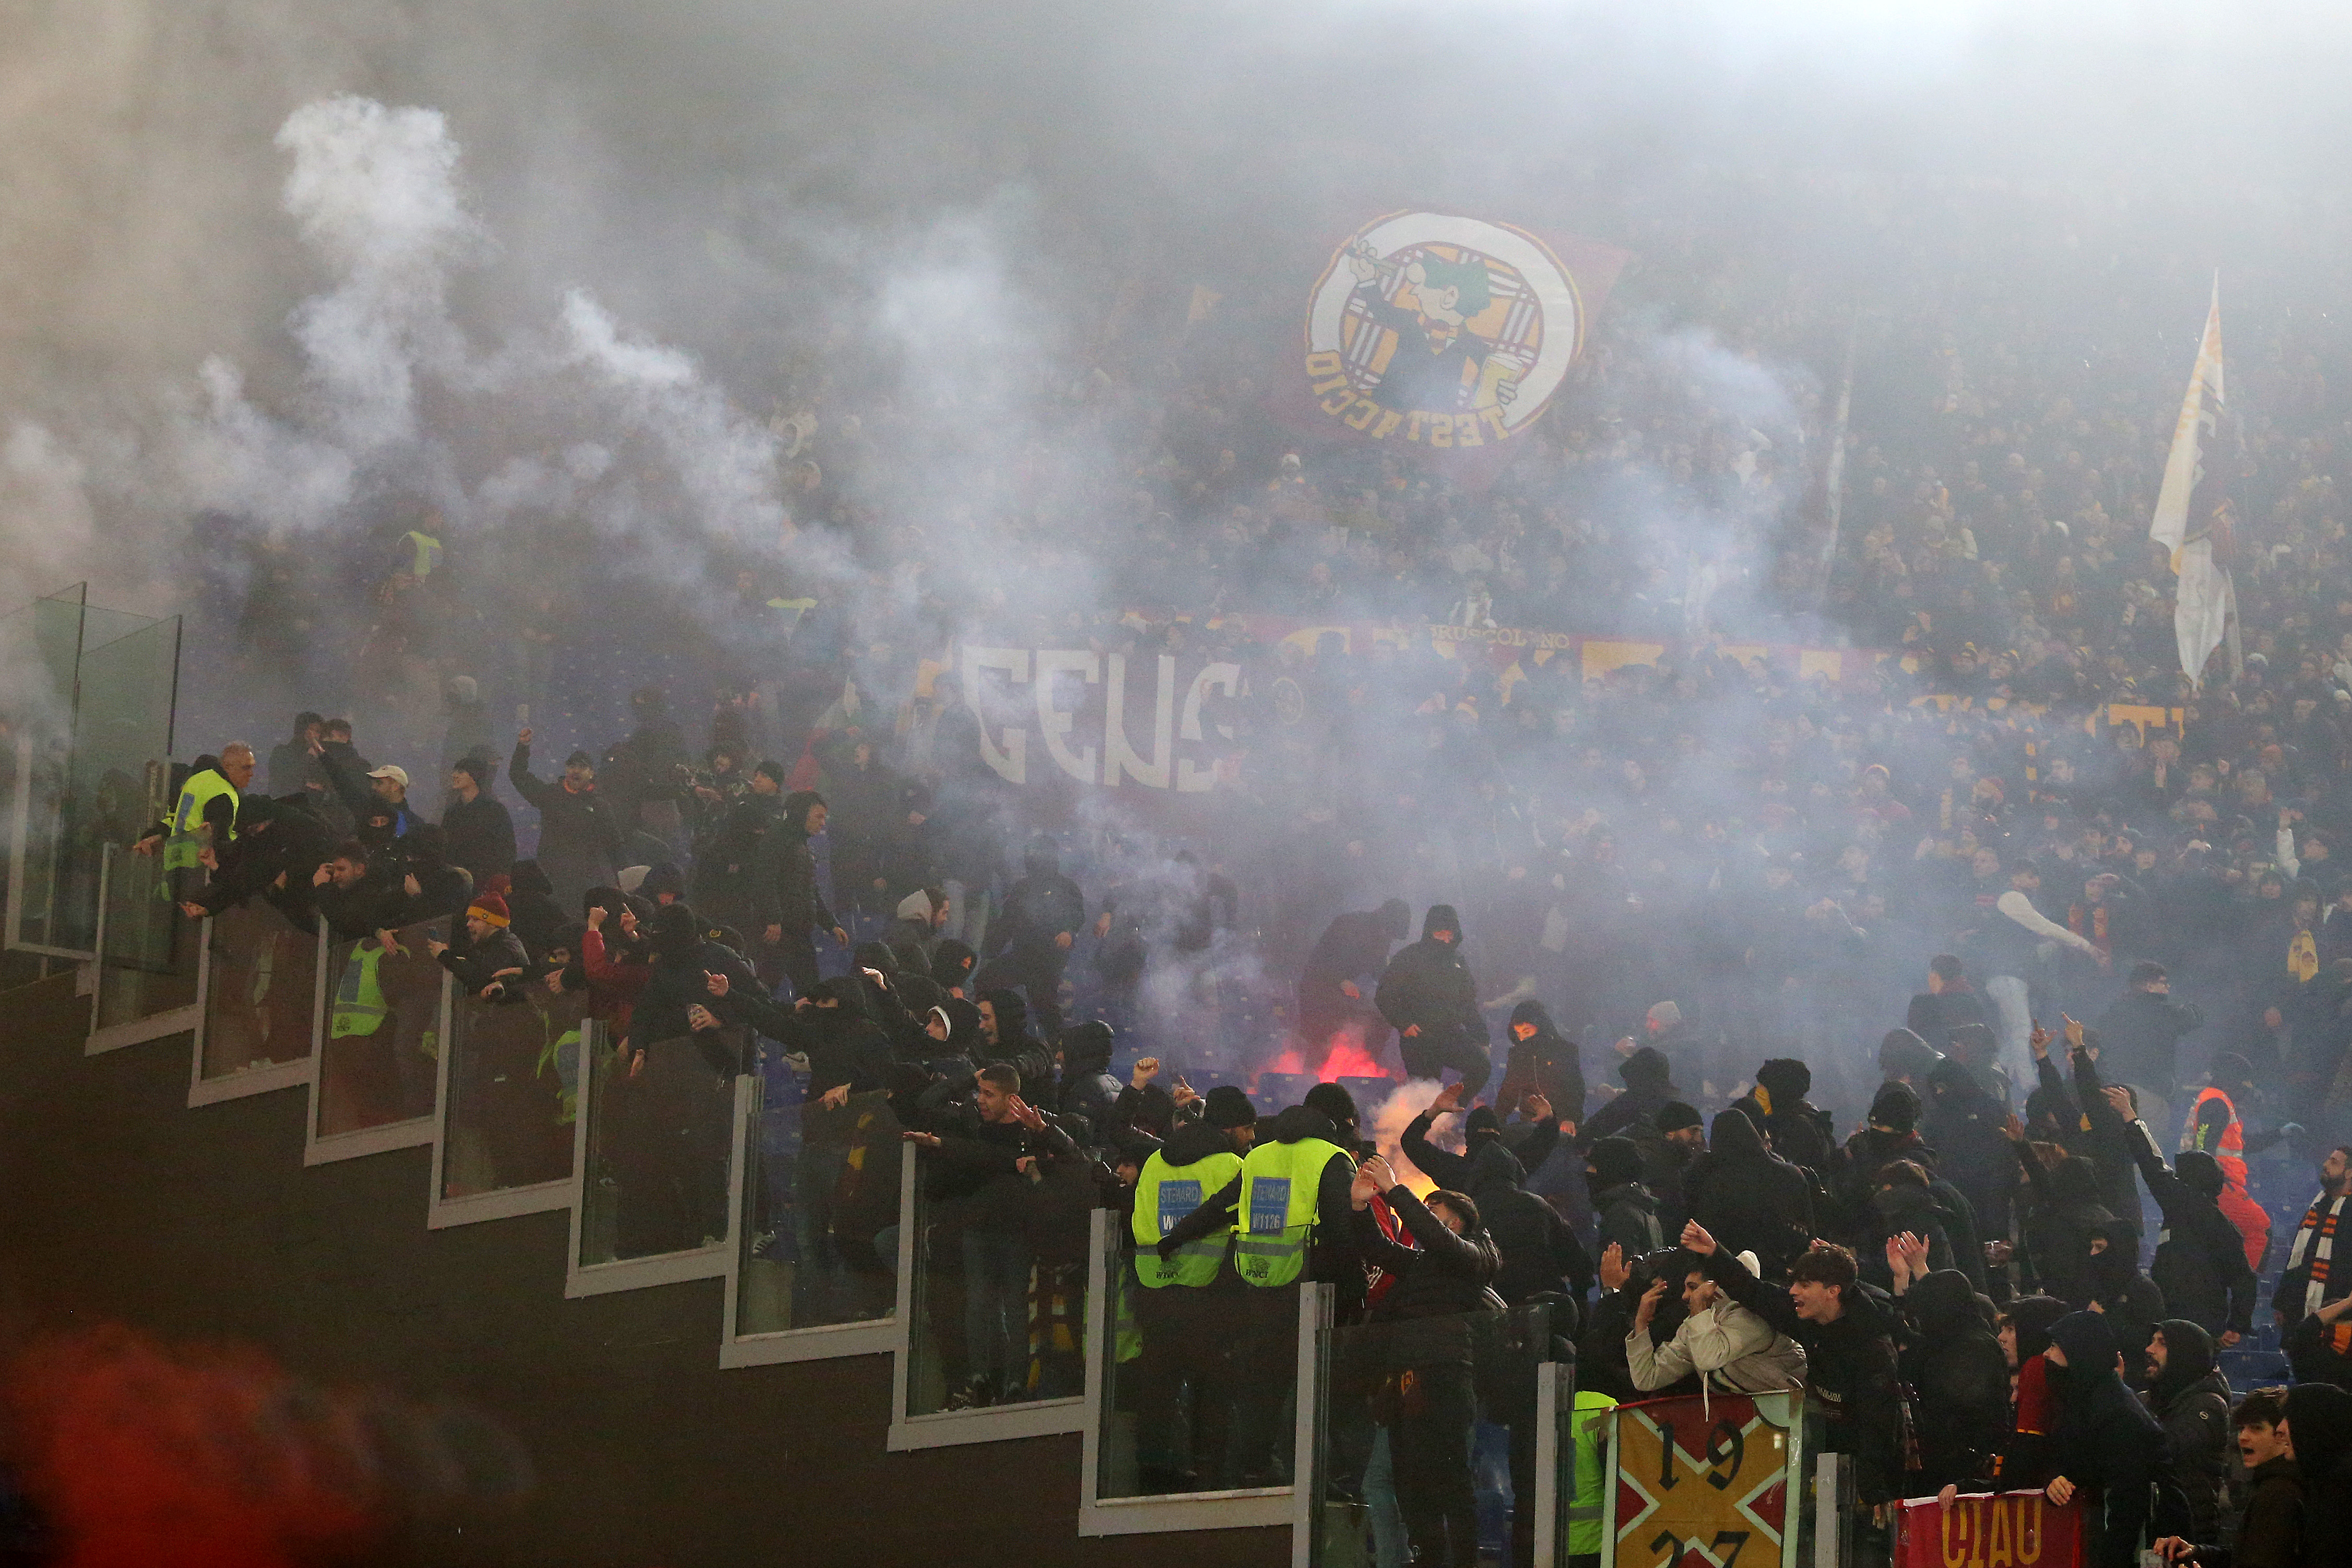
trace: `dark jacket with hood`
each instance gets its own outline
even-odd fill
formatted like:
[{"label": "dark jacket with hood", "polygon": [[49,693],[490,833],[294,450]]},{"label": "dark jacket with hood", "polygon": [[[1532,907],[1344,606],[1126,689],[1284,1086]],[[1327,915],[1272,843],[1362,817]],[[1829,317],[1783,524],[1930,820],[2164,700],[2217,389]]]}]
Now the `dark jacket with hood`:
[{"label": "dark jacket with hood", "polygon": [[1057,1113],[1086,1117],[1095,1146],[1106,1145],[1115,1124],[1122,1086],[1108,1070],[1116,1040],[1110,1025],[1092,1020],[1064,1030],[1060,1039],[1063,1059],[1055,1109]]},{"label": "dark jacket with hood", "polygon": [[2022,1159],[2034,1192],[2034,1205],[2021,1228],[2029,1256],[2042,1291],[2079,1307],[2087,1306],[2095,1290],[2088,1268],[2092,1239],[2107,1233],[2116,1218],[2099,1200],[2096,1175],[2091,1161],[2081,1156],[2068,1156],[2052,1171],[2030,1155]]},{"label": "dark jacket with hood", "polygon": [[1772,1154],[1811,1173],[1816,1190],[1828,1192],[1837,1174],[1839,1149],[1831,1115],[1805,1099],[1811,1083],[1811,1071],[1801,1060],[1775,1059],[1761,1064],[1751,1093],[1734,1103],[1769,1138]]},{"label": "dark jacket with hood", "polygon": [[1915,1420],[1920,1465],[1906,1492],[1915,1496],[1933,1492],[1949,1482],[1965,1491],[1985,1490],[2011,1427],[2009,1371],[2002,1349],[1979,1312],[1973,1286],[1963,1273],[1945,1269],[1914,1282],[1898,1302],[1913,1333],[1899,1359],[1904,1378],[1916,1396]]},{"label": "dark jacket with hood", "polygon": [[2205,1019],[2200,1008],[2135,987],[2100,1015],[2095,1026],[2103,1040],[2103,1059],[2107,1078],[2162,1095],[2171,1094],[2179,1087],[2178,1050],[2180,1039],[2202,1027]]},{"label": "dark jacket with hood", "polygon": [[[304,793],[294,793],[274,799],[247,794],[239,803],[239,835],[232,840],[216,834],[217,870],[202,889],[186,896],[214,915],[259,894],[266,895],[299,930],[313,927],[316,911],[311,895],[311,876],[331,855],[335,845],[331,832]],[[286,879],[282,890],[273,885],[281,873]]]},{"label": "dark jacket with hood", "polygon": [[1390,899],[1374,911],[1344,913],[1333,918],[1315,945],[1302,969],[1299,985],[1302,1009],[1318,1003],[1331,1007],[1334,998],[1345,999],[1339,990],[1342,983],[1379,975],[1385,967],[1391,946],[1409,933],[1409,907],[1402,899]]},{"label": "dark jacket with hood", "polygon": [[2195,1559],[2200,1568],[2305,1568],[2324,1559],[2306,1553],[2305,1490],[2300,1465],[2294,1458],[2284,1456],[2269,1460],[2247,1473],[2244,1484],[2245,1500],[2232,1542],[2227,1545],[2199,1541]]},{"label": "dark jacket with hood", "polygon": [[2242,1236],[2218,1206],[2225,1176],[2212,1155],[2187,1150],[2177,1155],[2177,1169],[2167,1169],[2146,1126],[2136,1122],[2131,1128],[2135,1159],[2148,1190],[2162,1212],[2164,1223],[2149,1273],[2171,1314],[2192,1321],[2210,1334],[2250,1333],[2259,1281],[2245,1259]]},{"label": "dark jacket with hood", "polygon": [[509,887],[507,895],[512,930],[534,959],[544,956],[562,931],[583,918],[583,911],[565,909],[556,901],[551,881],[535,860],[516,861],[509,871]]},{"label": "dark jacket with hood", "polygon": [[517,850],[514,824],[507,808],[491,794],[488,785],[495,777],[485,768],[477,796],[471,802],[453,800],[443,812],[442,826],[446,836],[448,862],[471,873],[479,885],[493,876],[511,874]]},{"label": "dark jacket with hood", "polygon": [[817,792],[801,789],[787,796],[779,817],[761,841],[763,873],[761,879],[772,893],[773,903],[751,916],[757,923],[780,925],[786,938],[806,938],[812,932],[835,929],[838,923],[825,902],[818,883],[816,862],[806,828],[810,810],[823,801]]},{"label": "dark jacket with hood", "polygon": [[1593,1281],[1592,1265],[1580,1240],[1549,1202],[1523,1188],[1527,1167],[1506,1144],[1500,1130],[1475,1112],[1464,1155],[1456,1155],[1430,1145],[1427,1135],[1433,1118],[1426,1111],[1407,1126],[1401,1140],[1404,1155],[1440,1186],[1464,1192],[1478,1205],[1485,1228],[1500,1253],[1500,1270],[1493,1283],[1496,1293],[1511,1305],[1544,1291],[1566,1291],[1580,1302]]},{"label": "dark jacket with hood", "polygon": [[1579,1130],[1579,1142],[1588,1148],[1598,1140],[1627,1132],[1640,1119],[1650,1117],[1680,1094],[1672,1081],[1671,1063],[1662,1052],[1647,1046],[1637,1049],[1617,1069],[1626,1089],[1595,1112]]},{"label": "dark jacket with hood", "polygon": [[2193,1542],[2218,1541],[2228,1501],[2229,1480],[2235,1465],[2234,1430],[2231,1419],[2231,1390],[2216,1367],[2214,1342],[2198,1323],[2175,1317],[2158,1323],[2167,1345],[2167,1364],[2151,1381],[2145,1398],[2165,1432],[2176,1480],[2184,1493],[2192,1523],[2186,1536]]},{"label": "dark jacket with hood", "polygon": [[[1401,1032],[1417,1026],[1425,1045],[1450,1038],[1466,1040],[1484,1047],[1489,1040],[1487,1026],[1477,1004],[1475,980],[1462,953],[1462,926],[1453,907],[1438,904],[1426,912],[1422,939],[1400,950],[1389,962],[1377,988],[1374,1003],[1384,1019]],[[1452,942],[1438,941],[1433,934],[1450,930]]]},{"label": "dark jacket with hood", "polygon": [[[1507,1063],[1496,1103],[1507,1111],[1517,1107],[1529,1092],[1539,1092],[1550,1103],[1553,1116],[1581,1128],[1587,1091],[1578,1043],[1561,1037],[1543,1003],[1531,1000],[1516,1005],[1507,1027]],[[1534,1032],[1522,1038],[1522,1027],[1533,1028]]]},{"label": "dark jacket with hood", "polygon": [[967,999],[977,999],[971,993],[971,977],[978,957],[971,946],[958,939],[941,939],[932,949],[929,967],[930,977],[944,989],[951,992],[961,987]]},{"label": "dark jacket with hood", "polygon": [[[1361,1261],[1354,1244],[1351,1192],[1354,1172],[1353,1160],[1344,1157],[1328,1160],[1318,1181],[1316,1224],[1305,1277],[1318,1282],[1344,1283],[1361,1279]],[[1183,1242],[1215,1235],[1232,1227],[1240,1198],[1242,1178],[1238,1176],[1171,1229],[1159,1247],[1163,1257],[1171,1257]],[[1343,1136],[1331,1119],[1303,1105],[1287,1108],[1271,1120],[1258,1123],[1258,1143],[1294,1144],[1310,1137],[1339,1144]]]},{"label": "dark jacket with hood", "polygon": [[1627,1260],[1662,1249],[1668,1242],[1657,1216],[1657,1199],[1641,1181],[1642,1161],[1640,1150],[1630,1138],[1612,1137],[1600,1140],[1587,1149],[1588,1180],[1597,1221],[1595,1256],[1601,1256],[1612,1243],[1619,1245]]},{"label": "dark jacket with hood", "polygon": [[1709,1149],[1696,1157],[1683,1176],[1683,1193],[1688,1215],[1733,1252],[1754,1250],[1765,1278],[1779,1278],[1790,1263],[1809,1247],[1813,1231],[1809,1185],[1803,1171],[1767,1148],[1762,1136],[1746,1113],[1732,1108],[1717,1114],[1712,1125]]},{"label": "dark jacket with hood", "polygon": [[1893,1237],[1908,1234],[1919,1236],[1927,1245],[1927,1261],[1931,1270],[1958,1269],[1958,1258],[1951,1239],[1950,1213],[1930,1187],[1894,1180],[1873,1193],[1864,1224],[1851,1237],[1863,1279],[1883,1289],[1892,1286],[1885,1254],[1885,1242]]},{"label": "dark jacket with hood", "polygon": [[1024,852],[1024,874],[1008,892],[1002,918],[994,928],[1002,935],[997,957],[1020,967],[1063,963],[1068,951],[1057,946],[1055,938],[1066,932],[1074,935],[1085,925],[1085,899],[1076,883],[1060,871],[1057,853],[1049,841],[1033,841]]},{"label": "dark jacket with hood", "polygon": [[1999,1102],[1984,1089],[1975,1074],[1956,1059],[1948,1058],[1929,1071],[1924,1134],[1937,1152],[1936,1171],[1967,1197],[1980,1235],[2004,1239],[2009,1234],[2011,1202],[2016,1181],[2015,1153],[2004,1133],[2006,1115]]},{"label": "dark jacket with hood", "polygon": [[731,980],[729,997],[706,999],[705,1004],[720,1018],[747,1025],[780,1042],[788,1052],[806,1055],[810,1077],[804,1094],[812,1101],[845,1083],[855,1094],[884,1088],[892,1057],[888,1038],[869,1016],[864,989],[856,977],[837,977],[818,982],[808,1007],[784,1007],[771,1000],[756,982],[747,990]]},{"label": "dark jacket with hood", "polygon": [[1803,1346],[1807,1358],[1809,1396],[1826,1416],[1826,1451],[1850,1453],[1854,1457],[1858,1497],[1864,1505],[1876,1506],[1901,1494],[1900,1409],[1894,1335],[1899,1322],[1887,1295],[1859,1281],[1846,1291],[1844,1311],[1836,1321],[1823,1325],[1800,1318],[1785,1287],[1759,1281],[1728,1249],[1719,1246],[1704,1260],[1706,1271],[1734,1301]]},{"label": "dark jacket with hood", "polygon": [[699,1004],[725,1021],[730,1016],[709,993],[706,977],[713,972],[728,977],[731,999],[747,1008],[754,995],[764,1000],[765,992],[748,963],[733,950],[704,938],[689,910],[679,904],[657,912],[649,938],[653,957],[648,978],[634,1002],[630,1019],[628,1043],[640,1050],[678,1038],[691,1036],[715,1071],[730,1074],[745,1071],[743,1030],[737,1029],[695,1031],[689,1020],[689,1009]]},{"label": "dark jacket with hood", "polygon": [[2050,1339],[2066,1356],[2066,1365],[2050,1367],[2056,1414],[2051,1447],[2051,1469],[2084,1490],[2091,1539],[2085,1568],[2133,1568],[2152,1518],[2158,1536],[2183,1533],[2189,1527],[2187,1504],[2172,1473],[2170,1449],[2159,1423],[2114,1371],[2119,1343],[2113,1325],[2099,1313],[2076,1312],[2053,1324]]},{"label": "dark jacket with hood", "polygon": [[2306,1568],[2340,1568],[2347,1542],[2352,1541],[2352,1394],[2329,1384],[2298,1384],[2287,1396],[2287,1416],[2303,1482],[2305,1505],[2303,1562]]}]

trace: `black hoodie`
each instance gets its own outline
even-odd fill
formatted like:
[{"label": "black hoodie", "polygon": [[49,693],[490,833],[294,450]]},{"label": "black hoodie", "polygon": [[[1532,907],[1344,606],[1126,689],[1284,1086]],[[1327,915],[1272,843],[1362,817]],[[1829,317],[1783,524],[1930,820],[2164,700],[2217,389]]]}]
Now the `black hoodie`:
[{"label": "black hoodie", "polygon": [[2164,1220],[2149,1274],[2170,1313],[2197,1322],[2207,1333],[2250,1333],[2259,1282],[2245,1259],[2242,1235],[2218,1205],[2225,1176],[2212,1155],[2185,1150],[2177,1156],[2177,1169],[2167,1169],[2145,1124],[2135,1122],[2130,1128],[2132,1151],[2148,1191],[2158,1203]]},{"label": "black hoodie", "polygon": [[1978,1311],[1975,1291],[1965,1274],[1945,1269],[1915,1282],[1899,1302],[1915,1335],[1899,1358],[1905,1378],[1918,1396],[1916,1419],[1920,1465],[1909,1494],[1922,1495],[1952,1482],[1965,1490],[1982,1490],[2010,1429],[2010,1385],[2007,1362],[1999,1343]]},{"label": "black hoodie", "polygon": [[[1454,908],[1438,904],[1428,910],[1422,939],[1399,951],[1390,961],[1376,991],[1375,1005],[1387,1021],[1400,1031],[1418,1026],[1423,1042],[1432,1048],[1451,1039],[1467,1040],[1483,1048],[1489,1040],[1487,1026],[1477,1004],[1475,980],[1462,953],[1462,928]],[[1442,930],[1453,933],[1452,942],[1438,942],[1432,934]]]},{"label": "black hoodie", "polygon": [[758,909],[751,918],[781,925],[785,936],[804,938],[814,931],[832,929],[839,924],[824,902],[817,881],[814,853],[810,845],[806,821],[813,808],[824,802],[815,790],[799,790],[786,796],[780,819],[761,842],[766,862],[761,876],[772,893],[772,903]]},{"label": "black hoodie", "polygon": [[[1496,1103],[1507,1112],[1514,1110],[1529,1092],[1539,1092],[1550,1103],[1553,1117],[1582,1126],[1587,1087],[1581,1069],[1579,1045],[1560,1035],[1543,1003],[1528,999],[1515,1006],[1507,1029],[1507,1064]],[[1530,1027],[1534,1032],[1522,1038],[1522,1029]]]},{"label": "black hoodie", "polygon": [[1409,928],[1409,906],[1401,899],[1390,899],[1374,911],[1344,913],[1332,918],[1302,967],[1300,985],[1302,1006],[1311,998],[1329,1000],[1343,983],[1378,975],[1385,966],[1391,946],[1405,936]]},{"label": "black hoodie", "polygon": [[1654,1115],[1681,1092],[1672,1082],[1671,1064],[1664,1053],[1646,1046],[1635,1050],[1619,1067],[1619,1074],[1627,1088],[1597,1111],[1580,1129],[1579,1142],[1588,1147],[1595,1141],[1633,1129],[1636,1122]]},{"label": "black hoodie", "polygon": [[1059,964],[1067,951],[1056,946],[1056,937],[1066,933],[1074,936],[1084,925],[1085,900],[1077,884],[1060,871],[1057,853],[1048,841],[1034,841],[1024,852],[1024,875],[1010,888],[997,929],[1003,937],[997,956],[1024,969],[1038,964]]},{"label": "black hoodie", "polygon": [[2066,1365],[2049,1367],[2056,1416],[2052,1446],[2053,1472],[2095,1492],[2086,1521],[2095,1527],[2085,1568],[2132,1568],[2152,1513],[2158,1536],[2185,1533],[2189,1526],[2187,1503],[2172,1474],[2170,1450],[2160,1425],[2114,1370],[2120,1345],[2113,1324],[2098,1313],[2077,1311],[2052,1325],[2051,1340],[2066,1356]]},{"label": "black hoodie", "polygon": [[[1425,1111],[1406,1127],[1401,1142],[1405,1156],[1439,1186],[1465,1193],[1479,1206],[1483,1224],[1500,1252],[1501,1270],[1493,1283],[1496,1293],[1511,1305],[1542,1291],[1567,1291],[1580,1302],[1592,1281],[1592,1265],[1580,1240],[1548,1201],[1523,1189],[1525,1168],[1493,1125],[1475,1127],[1469,1134],[1465,1153],[1458,1155],[1432,1145],[1426,1137],[1433,1118]],[[1544,1139],[1543,1154],[1549,1155],[1551,1142]]]},{"label": "black hoodie", "polygon": [[1683,1176],[1682,1190],[1690,1217],[1734,1252],[1755,1251],[1764,1278],[1776,1280],[1810,1244],[1812,1229],[1809,1186],[1802,1170],[1768,1150],[1761,1134],[1745,1113],[1735,1109],[1720,1113],[1713,1121],[1709,1150],[1697,1155]]},{"label": "black hoodie", "polygon": [[2305,1513],[2304,1560],[2308,1568],[2340,1563],[2345,1542],[2352,1538],[2352,1394],[2328,1384],[2299,1384],[2289,1391],[2286,1412],[2305,1488]]},{"label": "black hoodie", "polygon": [[554,898],[552,883],[534,859],[513,862],[509,873],[509,885],[507,897],[513,931],[534,959],[542,957],[565,926],[583,918],[581,912],[565,910]]},{"label": "black hoodie", "polygon": [[2147,1387],[2147,1402],[2165,1431],[2176,1479],[2186,1497],[2193,1526],[2188,1537],[2195,1542],[2218,1541],[2224,1509],[2228,1506],[2229,1478],[2235,1468],[2234,1431],[2230,1416],[2232,1391],[2216,1368],[2214,1342],[2199,1324],[2185,1319],[2170,1318],[2157,1325],[2166,1340],[2167,1362]]},{"label": "black hoodie", "polygon": [[1587,1179],[1596,1219],[1595,1256],[1601,1254],[1614,1242],[1628,1260],[1660,1249],[1674,1239],[1664,1235],[1657,1215],[1657,1199],[1641,1180],[1642,1160],[1640,1149],[1627,1137],[1601,1138],[1586,1150]]}]

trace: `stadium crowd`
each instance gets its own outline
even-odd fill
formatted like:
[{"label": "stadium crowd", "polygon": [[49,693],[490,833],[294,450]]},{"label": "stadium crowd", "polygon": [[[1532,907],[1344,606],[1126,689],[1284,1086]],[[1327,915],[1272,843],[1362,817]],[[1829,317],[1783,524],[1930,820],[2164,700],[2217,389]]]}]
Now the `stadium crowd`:
[{"label": "stadium crowd", "polygon": [[[2258,392],[2237,483],[2239,639],[2193,680],[2178,670],[2167,559],[2143,538],[2186,364],[2083,345],[2093,326],[2030,331],[1969,272],[1929,276],[1882,321],[1815,299],[1766,308],[1735,263],[1676,272],[1601,322],[1581,378],[1487,488],[1352,451],[1292,451],[1216,341],[1068,397],[1035,452],[968,476],[955,521],[1013,515],[1040,573],[1097,583],[1098,604],[1030,607],[978,585],[945,536],[874,504],[920,440],[917,415],[810,376],[780,407],[797,532],[856,538],[869,569],[821,578],[785,548],[718,591],[591,612],[588,580],[509,573],[565,525],[472,541],[420,506],[400,517],[356,598],[265,542],[235,538],[237,657],[314,670],[355,717],[302,712],[280,744],[204,757],[152,837],[193,917],[257,900],[362,946],[436,920],[436,956],[484,1004],[577,993],[632,1075],[788,1070],[804,1106],[884,1099],[960,1236],[959,1405],[1060,1393],[1030,1353],[1050,1267],[1029,1236],[1038,1205],[1111,1207],[1129,1237],[1143,1489],[1174,1492],[1279,1481],[1300,1283],[1334,1285],[1342,1322],[1381,1331],[1356,1375],[1363,1497],[1388,1496],[1419,1563],[1474,1560],[1469,1431],[1483,1408],[1533,1463],[1472,1322],[1538,1303],[1597,1398],[1807,1387],[1868,1509],[1947,1489],[2035,1486],[2095,1500],[2095,1562],[2124,1564],[2154,1536],[2210,1562],[2308,1563],[2352,1521],[2352,1272],[2330,1268],[2352,1125],[2352,877],[2332,856],[2352,828],[2352,583],[2335,492],[2346,409],[2288,327],[2241,357]],[[1013,645],[1208,655],[1237,664],[1216,789],[1182,827],[1158,831],[1033,803],[983,759],[989,698],[919,663],[980,628]],[[1710,379],[1849,332],[1870,338],[1847,430],[1814,382],[1759,413]],[[1586,678],[1570,657],[1491,662],[1430,636],[1443,627],[1538,627],[1657,641],[1663,654]],[[624,737],[551,766],[538,733],[571,694],[633,689]],[[2274,1146],[2319,1171],[2320,1196],[2277,1236],[2254,1160]],[[838,1145],[802,1145],[800,1255],[823,1253]],[[1374,649],[1254,638],[1256,613],[1394,627]],[[1377,1105],[1334,1081],[1267,1106],[1248,1087],[1286,1055],[1308,1075],[1396,1078]],[[2293,1390],[2231,1396],[2223,1354],[2259,1339],[2292,1366]],[[713,697],[707,723],[627,674],[656,644]],[[625,1222],[636,1252],[701,1239],[691,1203]],[[1788,648],[1881,650],[1865,679],[1809,679]],[[1955,267],[1999,270],[2000,197],[1982,197]],[[1721,329],[1703,354],[1658,322],[1675,312]],[[1816,493],[1833,444],[1848,455],[1837,504]],[[541,725],[494,726],[492,695]]]}]

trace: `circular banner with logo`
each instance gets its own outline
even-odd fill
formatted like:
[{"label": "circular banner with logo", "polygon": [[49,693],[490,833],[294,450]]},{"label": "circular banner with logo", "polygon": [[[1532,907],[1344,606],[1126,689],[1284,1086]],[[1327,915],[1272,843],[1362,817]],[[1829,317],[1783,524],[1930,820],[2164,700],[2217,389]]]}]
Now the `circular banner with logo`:
[{"label": "circular banner with logo", "polygon": [[1427,212],[1405,212],[1387,215],[1361,228],[1339,247],[1314,287],[1307,323],[1305,367],[1315,404],[1325,416],[1367,438],[1432,450],[1496,445],[1531,425],[1559,390],[1581,345],[1584,310],[1570,270],[1542,240],[1512,225]]}]

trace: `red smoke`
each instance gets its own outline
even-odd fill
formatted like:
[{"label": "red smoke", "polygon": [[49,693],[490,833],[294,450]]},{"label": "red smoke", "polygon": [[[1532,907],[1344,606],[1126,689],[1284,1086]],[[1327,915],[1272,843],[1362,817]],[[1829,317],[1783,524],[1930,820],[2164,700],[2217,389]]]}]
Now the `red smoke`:
[{"label": "red smoke", "polygon": [[[1390,1070],[1370,1054],[1355,1034],[1343,1030],[1331,1036],[1326,1056],[1315,1071],[1320,1082],[1330,1082],[1343,1077],[1390,1077]],[[1300,1051],[1294,1046],[1286,1049],[1260,1071],[1280,1074],[1297,1074],[1307,1071]]]},{"label": "red smoke", "polygon": [[24,1481],[53,1532],[63,1568],[301,1568],[362,1558],[381,1539],[386,1513],[357,1403],[301,1385],[257,1352],[170,1350],[118,1327],[40,1345],[19,1363],[11,1388]]}]

